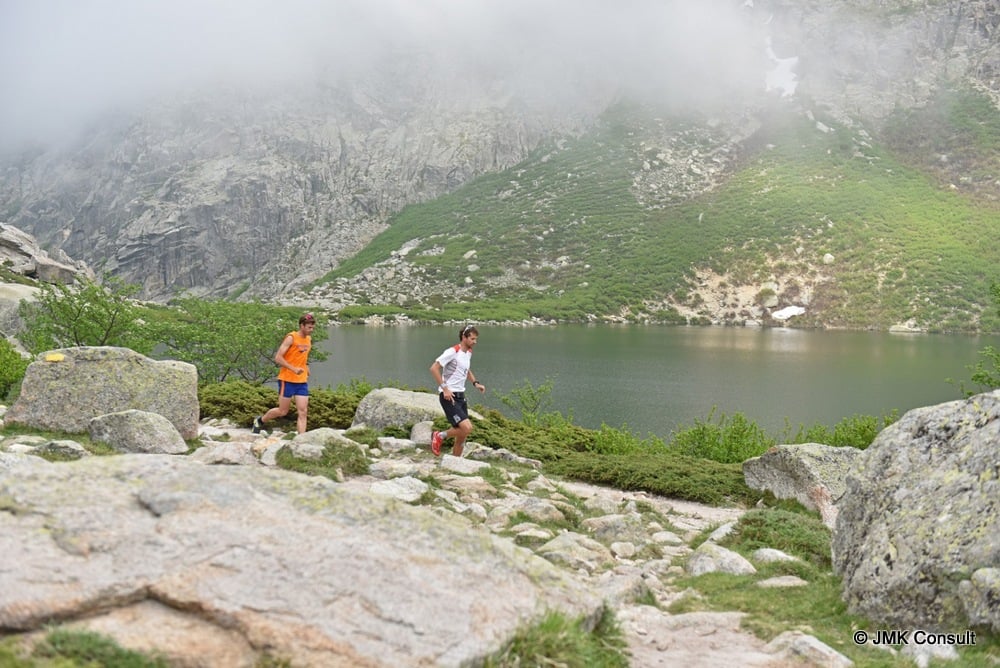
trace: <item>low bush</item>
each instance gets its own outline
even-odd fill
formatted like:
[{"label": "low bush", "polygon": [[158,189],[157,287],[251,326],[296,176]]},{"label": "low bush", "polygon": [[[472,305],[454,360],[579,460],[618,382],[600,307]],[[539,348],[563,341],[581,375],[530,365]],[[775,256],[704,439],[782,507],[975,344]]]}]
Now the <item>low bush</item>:
[{"label": "low bush", "polygon": [[200,386],[198,392],[201,418],[227,418],[238,424],[249,426],[254,418],[276,404],[277,396],[274,390],[261,385],[239,380]]},{"label": "low bush", "polygon": [[[199,398],[201,417],[227,418],[240,425],[249,426],[255,417],[277,405],[278,395],[274,388],[239,380],[204,385],[199,388]],[[342,386],[335,390],[319,388],[310,390],[309,413],[308,425],[310,429],[325,427],[345,429],[351,426],[358,405],[362,397],[349,388]],[[294,425],[295,411],[293,403],[290,413],[277,421],[282,426]]]},{"label": "low bush", "polygon": [[600,428],[595,432],[592,445],[592,451],[599,454],[617,455],[663,453],[667,450],[664,442],[652,435],[646,439],[642,439],[629,432],[626,425],[619,429],[602,424]]},{"label": "low bush", "polygon": [[591,453],[569,453],[563,457],[546,463],[545,468],[547,472],[582,481],[610,486],[624,490],[640,490],[671,497],[713,505],[753,505],[761,495],[746,487],[740,464],[725,464],[678,454],[618,455],[603,455]]},{"label": "low bush", "polygon": [[309,428],[328,427],[333,428],[346,429],[350,427],[353,421],[356,410],[362,397],[352,393],[338,390],[322,389],[311,389],[309,405]]},{"label": "low bush", "polygon": [[741,466],[736,463],[721,463],[682,454],[666,446],[657,439],[640,440],[626,431],[603,426],[601,430],[584,429],[565,421],[550,427],[531,426],[505,417],[496,410],[484,410],[484,420],[476,420],[472,440],[493,448],[505,448],[523,456],[542,461],[546,472],[590,483],[611,485],[624,490],[640,490],[710,504],[753,504],[761,495],[749,489],[744,482]]},{"label": "low bush", "polygon": [[722,463],[739,463],[761,455],[776,444],[818,443],[838,447],[853,447],[864,450],[872,443],[881,430],[898,420],[898,411],[894,411],[880,418],[869,415],[856,415],[843,419],[831,428],[818,423],[808,427],[801,424],[795,432],[788,423],[782,432],[774,436],[768,435],[759,425],[740,413],[729,416],[720,413],[717,418],[714,407],[706,419],[696,419],[692,427],[681,426],[673,434],[669,447],[681,454],[708,459]]},{"label": "low bush", "polygon": [[739,463],[762,454],[775,444],[775,439],[767,435],[762,428],[741,413],[736,413],[731,418],[722,413],[714,422],[715,409],[713,408],[706,420],[696,419],[693,427],[681,426],[673,435],[671,445],[678,453],[693,457],[700,457],[722,463]]},{"label": "low bush", "polygon": [[781,441],[785,443],[818,443],[838,447],[854,447],[860,449],[866,449],[874,440],[881,430],[898,420],[898,411],[894,411],[880,418],[868,415],[856,415],[844,418],[831,429],[823,425],[818,424],[808,428],[800,426],[798,432],[793,436],[787,436],[789,430],[786,426],[786,437]]},{"label": "low bush", "polygon": [[[473,419],[474,429],[471,440],[495,449],[505,448],[525,457],[547,461],[556,460],[574,451],[586,451],[593,448],[593,431],[564,422],[552,427],[530,426],[520,421],[508,418],[496,410],[476,408],[485,418],[481,420]],[[448,426],[443,417],[434,423]]]},{"label": "low bush", "polygon": [[6,338],[0,337],[0,401],[12,398],[20,386],[30,361],[24,358],[20,354]]}]

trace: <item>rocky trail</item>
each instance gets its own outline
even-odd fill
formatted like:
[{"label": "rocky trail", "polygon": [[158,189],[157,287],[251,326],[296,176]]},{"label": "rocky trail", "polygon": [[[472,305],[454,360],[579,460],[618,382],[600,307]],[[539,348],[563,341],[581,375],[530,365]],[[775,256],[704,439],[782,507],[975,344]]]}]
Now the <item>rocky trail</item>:
[{"label": "rocky trail", "polygon": [[[720,508],[694,502],[666,498],[643,492],[628,492],[581,482],[559,480],[551,483],[584,501],[587,506],[611,509],[634,506],[637,502],[647,504],[669,520],[673,528],[683,532],[678,543],[660,546],[668,558],[652,565],[640,559],[618,558],[618,565],[596,576],[579,569],[577,574],[590,585],[612,594],[609,600],[618,599],[615,611],[628,645],[631,666],[638,668],[684,665],[691,668],[729,666],[780,668],[815,665],[851,665],[837,661],[842,657],[809,636],[799,633],[788,634],[770,644],[740,629],[743,612],[697,612],[673,615],[663,609],[677,598],[690,594],[671,585],[671,580],[685,571],[677,563],[693,551],[688,543],[708,529],[721,528],[717,535],[723,536],[744,511],[736,508]],[[285,433],[255,435],[246,430],[223,425],[222,430],[235,443],[247,443],[251,453],[267,462],[269,453],[284,442]],[[463,469],[459,459],[446,454],[437,461],[426,448],[418,448],[393,457],[411,457],[438,472]],[[638,604],[629,599],[627,592],[633,592],[636,573],[643,573],[643,580],[655,596],[658,606]],[[367,492],[385,478],[380,474],[352,477],[341,482],[345,486]],[[487,456],[488,449],[478,446],[472,441],[465,454],[474,461]],[[220,428],[205,426],[202,437],[210,438]]]}]

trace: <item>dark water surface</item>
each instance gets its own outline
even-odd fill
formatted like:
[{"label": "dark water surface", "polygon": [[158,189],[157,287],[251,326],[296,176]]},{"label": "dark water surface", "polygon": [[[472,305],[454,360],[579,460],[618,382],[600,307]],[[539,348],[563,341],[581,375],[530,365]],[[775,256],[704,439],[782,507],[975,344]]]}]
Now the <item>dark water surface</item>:
[{"label": "dark water surface", "polygon": [[[470,400],[515,416],[497,397],[527,382],[536,387],[552,378],[551,406],[584,427],[622,426],[639,435],[653,434],[666,439],[678,426],[689,426],[716,407],[716,415],[741,412],[773,435],[784,429],[787,421],[794,427],[819,423],[831,426],[850,415],[881,415],[960,398],[959,388],[946,380],[967,381],[971,373],[966,367],[979,361],[978,351],[987,345],[1000,346],[1000,337],[740,328],[564,325],[552,327],[479,327],[480,337],[473,358],[473,373],[490,388],[485,397],[470,391]],[[443,348],[458,342],[458,328],[435,326],[399,327],[336,326],[322,345],[331,355],[327,361],[311,365],[313,387],[334,386],[358,378],[425,389],[433,386],[428,368]]]}]

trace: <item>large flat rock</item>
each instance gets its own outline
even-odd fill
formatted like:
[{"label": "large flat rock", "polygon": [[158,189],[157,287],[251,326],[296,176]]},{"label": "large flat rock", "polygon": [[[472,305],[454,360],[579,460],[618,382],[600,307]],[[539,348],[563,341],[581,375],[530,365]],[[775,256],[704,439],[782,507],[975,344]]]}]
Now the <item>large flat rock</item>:
[{"label": "large flat rock", "polygon": [[0,454],[0,630],[9,631],[37,630],[49,622],[100,619],[113,626],[125,618],[138,627],[165,618],[184,631],[187,645],[208,647],[222,661],[254,651],[287,658],[295,665],[463,665],[500,648],[520,625],[551,610],[595,618],[602,604],[598,597],[545,560],[458,516],[375,496],[320,478],[260,467],[214,467],[169,455],[123,455],[52,464],[30,456]]}]

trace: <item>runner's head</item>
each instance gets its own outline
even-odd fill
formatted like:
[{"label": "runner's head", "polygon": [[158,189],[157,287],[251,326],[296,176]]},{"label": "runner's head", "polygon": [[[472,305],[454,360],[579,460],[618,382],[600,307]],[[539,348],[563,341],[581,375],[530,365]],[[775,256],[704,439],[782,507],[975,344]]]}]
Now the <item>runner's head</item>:
[{"label": "runner's head", "polygon": [[312,313],[305,313],[298,319],[300,334],[304,336],[312,333],[315,328],[316,323],[315,318]]},{"label": "runner's head", "polygon": [[478,331],[476,327],[468,323],[460,332],[459,337],[460,341],[474,334],[478,336]]}]

